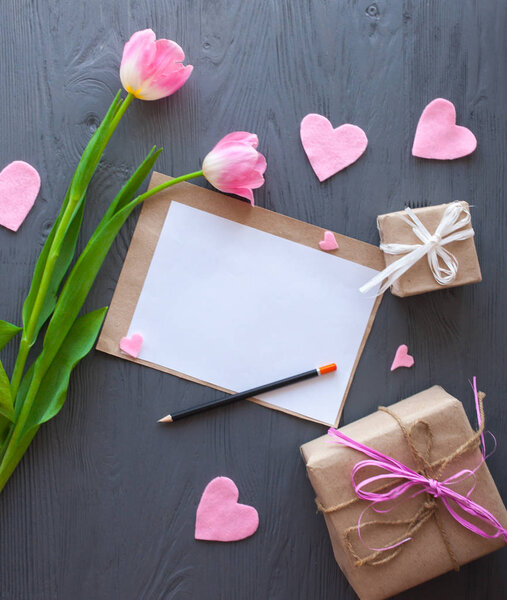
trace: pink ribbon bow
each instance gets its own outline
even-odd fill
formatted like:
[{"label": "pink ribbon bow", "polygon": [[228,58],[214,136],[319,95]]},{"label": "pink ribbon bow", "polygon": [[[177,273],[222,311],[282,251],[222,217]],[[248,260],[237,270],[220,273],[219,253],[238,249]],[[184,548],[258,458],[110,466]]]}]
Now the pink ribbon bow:
[{"label": "pink ribbon bow", "polygon": [[[464,469],[442,481],[430,478],[413,470],[402,463],[380,452],[353,440],[334,428],[330,428],[328,432],[337,443],[347,446],[369,456],[371,460],[362,460],[355,465],[352,471],[352,484],[357,497],[370,503],[361,514],[358,523],[358,533],[361,540],[361,520],[364,513],[370,508],[379,513],[389,512],[392,508],[385,510],[380,507],[381,503],[400,499],[407,491],[414,490],[409,499],[426,492],[435,498],[439,498],[451,516],[465,528],[485,538],[495,538],[503,536],[507,543],[507,531],[491,513],[479,504],[470,499],[475,483],[464,496],[453,490],[450,486],[471,477],[475,478],[475,473],[487,458],[485,454],[484,436],[481,435],[482,461],[473,469]],[[385,483],[390,479],[403,481],[386,491],[374,492],[366,489],[370,484]],[[358,481],[356,477],[359,472],[367,467],[376,467],[386,472]],[[473,388],[479,425],[480,428],[482,424],[476,380],[474,376]],[[413,538],[408,537],[390,546],[373,550],[383,551],[398,547]],[[491,528],[492,532],[487,531],[467,518],[466,514],[470,515]],[[451,503],[455,503],[466,515],[459,514]]]}]

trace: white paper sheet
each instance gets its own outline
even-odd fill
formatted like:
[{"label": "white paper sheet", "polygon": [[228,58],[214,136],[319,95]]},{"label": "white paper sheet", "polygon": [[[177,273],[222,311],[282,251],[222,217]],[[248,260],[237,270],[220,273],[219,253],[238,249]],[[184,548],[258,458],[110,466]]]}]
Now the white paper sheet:
[{"label": "white paper sheet", "polygon": [[337,372],[262,395],[262,400],[328,424],[333,424],[337,416],[375,300],[360,293],[357,289],[377,272],[372,269],[176,202],[172,202],[128,332],[141,333],[144,339],[140,358],[233,391],[241,391],[333,362],[339,366]]}]

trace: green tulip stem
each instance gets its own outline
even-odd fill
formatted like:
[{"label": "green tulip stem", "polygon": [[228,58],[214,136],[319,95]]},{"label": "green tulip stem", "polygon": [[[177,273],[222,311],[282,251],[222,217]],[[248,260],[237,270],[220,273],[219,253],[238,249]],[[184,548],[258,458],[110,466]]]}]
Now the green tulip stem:
[{"label": "green tulip stem", "polygon": [[182,182],[195,178],[203,176],[203,171],[202,170],[194,172],[171,179],[170,180],[152,188],[148,190],[143,194],[139,196],[134,200],[136,204],[140,203],[154,195],[159,192],[167,188]]}]

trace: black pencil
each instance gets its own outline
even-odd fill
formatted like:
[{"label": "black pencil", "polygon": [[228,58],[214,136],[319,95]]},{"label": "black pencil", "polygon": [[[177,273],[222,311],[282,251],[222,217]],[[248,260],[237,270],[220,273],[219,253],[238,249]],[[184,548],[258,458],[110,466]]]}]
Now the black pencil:
[{"label": "black pencil", "polygon": [[213,408],[230,404],[234,402],[252,397],[286,386],[328,373],[336,371],[337,365],[333,363],[328,365],[318,368],[293,376],[268,384],[228,396],[186,409],[181,410],[168,415],[159,420],[160,423],[171,423],[177,420],[191,415],[209,410]]}]

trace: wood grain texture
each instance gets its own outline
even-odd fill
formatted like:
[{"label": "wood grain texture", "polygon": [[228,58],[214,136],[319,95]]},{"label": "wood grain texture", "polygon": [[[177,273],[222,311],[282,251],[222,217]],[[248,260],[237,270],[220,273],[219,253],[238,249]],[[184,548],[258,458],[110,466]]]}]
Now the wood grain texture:
[{"label": "wood grain texture", "polygon": [[[376,0],[270,0],[242,2],[235,0],[3,0],[0,4],[1,56],[0,85],[1,167],[15,159],[25,159],[40,170],[43,184],[39,201],[18,233],[0,230],[0,317],[18,323],[34,263],[56,214],[77,159],[120,84],[117,71],[123,43],[137,28],[152,27],[159,35],[179,41],[196,70],[187,84],[169,100],[134,104],[113,139],[90,190],[82,246],[117,188],[154,143],[166,147],[156,169],[174,176],[195,169],[210,147],[226,133],[239,128],[258,132],[268,162],[267,183],[255,196],[260,206],[377,244],[376,215],[398,209],[463,199],[471,204],[484,283],[402,300],[386,295],[351,388],[343,419],[348,422],[436,383],[463,400],[471,417],[472,405],[467,379],[475,373],[487,394],[487,417],[500,445],[488,463],[502,495],[507,498],[507,406],[505,402],[507,351],[505,155],[507,90],[507,3],[473,0]],[[211,390],[94,351],[74,373],[67,404],[57,418],[43,427],[0,498],[0,600],[197,600],[351,600],[355,596],[335,563],[322,517],[317,515],[298,446],[323,433],[324,428],[247,402],[188,420],[169,430],[155,423],[170,408],[210,399]],[[195,510],[204,486],[217,474],[234,478],[240,490],[240,499],[257,507],[261,521],[257,535],[238,544],[207,544],[193,540]],[[351,121],[366,130],[370,144],[363,158],[321,185],[311,170],[299,140],[299,120],[310,111],[325,114],[335,125]],[[477,134],[479,148],[472,156],[450,163],[414,159],[410,154],[414,130],[423,107],[438,95],[455,102],[459,120]],[[401,596],[405,599],[499,599],[507,597],[505,549]],[[107,260],[86,306],[93,309],[109,302],[136,222],[134,217],[125,226]],[[413,369],[388,372],[393,353],[400,343],[407,343],[417,362]],[[8,347],[1,358],[12,369],[15,347]]]}]

